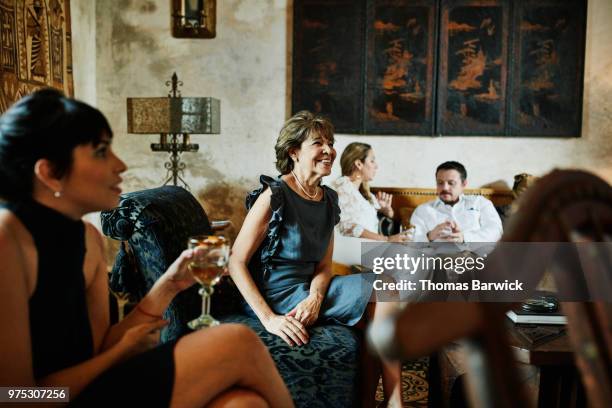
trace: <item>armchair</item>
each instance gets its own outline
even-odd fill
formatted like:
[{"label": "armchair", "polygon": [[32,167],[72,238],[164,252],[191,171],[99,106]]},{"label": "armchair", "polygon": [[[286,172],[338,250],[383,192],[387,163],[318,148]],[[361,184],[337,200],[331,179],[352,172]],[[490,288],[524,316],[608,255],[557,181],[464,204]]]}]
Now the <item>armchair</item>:
[{"label": "armchair", "polygon": [[[101,219],[103,233],[111,238],[122,242],[110,275],[109,287],[116,293],[129,294],[131,301],[138,301],[145,295],[155,282],[186,247],[187,238],[193,235],[213,233],[207,217],[200,205],[190,193],[180,187],[165,186],[158,188],[131,193],[123,195],[119,206],[113,210],[102,212]],[[177,338],[187,333],[186,323],[197,315],[201,300],[195,286],[180,294],[173,300],[164,315],[171,323],[161,331],[161,341],[166,342]]]},{"label": "armchair", "polygon": [[[242,298],[227,277],[225,282],[216,286],[212,309],[214,316],[222,322],[242,323],[252,328],[267,346],[298,407],[351,407],[360,405],[363,399],[368,403],[373,403],[375,386],[378,380],[377,371],[374,366],[364,372],[361,365],[371,361],[362,350],[362,334],[359,330],[339,325],[326,325],[314,327],[310,330],[310,343],[301,347],[289,347],[282,339],[267,332],[258,319],[238,312],[235,306]],[[103,232],[110,237],[123,242],[111,273],[111,288],[116,292],[130,292],[136,300],[142,297],[186,246],[187,236],[212,233],[212,228],[202,207],[192,195],[181,187],[165,186],[158,188],[124,194],[118,208],[102,213]],[[181,294],[173,301],[164,316],[172,320],[170,326],[162,332],[162,342],[176,339],[190,331],[185,324],[200,313],[201,301],[195,286]],[[357,375],[363,371],[367,376]]]}]

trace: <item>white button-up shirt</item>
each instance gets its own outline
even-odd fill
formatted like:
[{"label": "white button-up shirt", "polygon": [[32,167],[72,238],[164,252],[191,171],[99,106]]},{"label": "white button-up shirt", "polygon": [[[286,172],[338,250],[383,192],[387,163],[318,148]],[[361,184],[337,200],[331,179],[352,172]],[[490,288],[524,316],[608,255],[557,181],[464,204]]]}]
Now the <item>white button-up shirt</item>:
[{"label": "white button-up shirt", "polygon": [[415,228],[414,242],[428,242],[427,233],[432,230],[438,225],[446,221],[455,221],[463,233],[464,242],[497,242],[501,237],[503,232],[501,220],[491,201],[479,195],[461,195],[457,203],[452,206],[445,203],[439,198],[421,205],[416,208],[412,215],[410,222]]}]

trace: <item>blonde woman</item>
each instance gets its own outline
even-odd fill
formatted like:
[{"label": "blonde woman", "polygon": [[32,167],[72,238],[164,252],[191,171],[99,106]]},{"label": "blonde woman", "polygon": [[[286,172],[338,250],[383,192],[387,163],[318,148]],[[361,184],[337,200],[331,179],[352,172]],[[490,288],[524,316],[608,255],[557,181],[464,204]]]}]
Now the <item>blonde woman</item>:
[{"label": "blonde woman", "polygon": [[378,233],[378,212],[390,218],[393,218],[392,195],[382,192],[375,196],[370,192],[369,183],[375,178],[378,167],[374,151],[369,144],[355,142],[348,145],[342,154],[340,161],[342,176],[332,182],[331,187],[335,189],[338,194],[341,217],[340,221],[336,228],[340,235],[346,237],[360,238],[377,241],[402,242],[407,239],[405,235],[399,234],[388,236]]}]

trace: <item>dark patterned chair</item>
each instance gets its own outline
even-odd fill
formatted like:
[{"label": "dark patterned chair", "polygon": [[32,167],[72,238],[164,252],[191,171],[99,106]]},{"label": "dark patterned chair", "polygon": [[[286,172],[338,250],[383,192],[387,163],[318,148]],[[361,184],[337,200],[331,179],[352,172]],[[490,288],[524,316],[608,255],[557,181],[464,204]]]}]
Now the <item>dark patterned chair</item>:
[{"label": "dark patterned chair", "polygon": [[[339,325],[327,325],[315,327],[310,330],[310,343],[301,347],[289,347],[282,339],[267,332],[257,318],[238,312],[237,302],[242,299],[229,280],[217,286],[213,299],[212,313],[223,322],[242,323],[252,328],[267,346],[298,407],[350,407],[373,404],[373,391],[377,378],[375,365],[367,368],[366,376],[357,375],[364,364],[370,364],[371,360],[361,353],[362,335],[360,331]],[[211,233],[210,223],[199,202],[187,191],[179,187],[166,186],[158,188],[124,194],[118,208],[102,213],[102,225],[104,233],[114,239],[123,241],[111,273],[110,284],[114,293],[129,293],[134,301],[140,299],[186,246],[187,236]],[[175,339],[189,332],[186,323],[200,314],[201,300],[195,286],[177,296],[164,315],[172,322],[162,333],[162,342]]]}]

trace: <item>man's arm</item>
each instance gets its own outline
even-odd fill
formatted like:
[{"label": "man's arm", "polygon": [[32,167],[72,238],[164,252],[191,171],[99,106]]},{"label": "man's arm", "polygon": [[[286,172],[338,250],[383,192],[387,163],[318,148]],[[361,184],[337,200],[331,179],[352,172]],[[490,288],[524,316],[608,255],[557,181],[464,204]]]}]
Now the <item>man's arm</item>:
[{"label": "man's arm", "polygon": [[463,234],[464,238],[464,242],[496,242],[501,238],[503,231],[501,220],[496,210],[491,201],[481,196],[479,200],[480,214],[480,229],[469,231],[465,231]]}]

